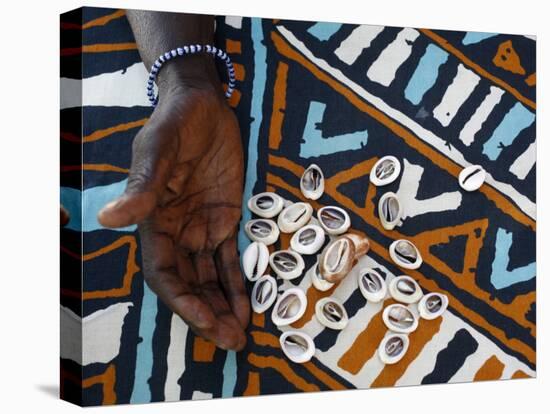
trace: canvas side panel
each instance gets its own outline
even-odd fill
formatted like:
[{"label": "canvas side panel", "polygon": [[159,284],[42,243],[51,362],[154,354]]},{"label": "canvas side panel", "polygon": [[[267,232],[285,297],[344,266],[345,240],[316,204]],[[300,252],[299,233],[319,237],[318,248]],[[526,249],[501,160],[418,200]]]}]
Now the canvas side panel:
[{"label": "canvas side panel", "polygon": [[61,267],[60,284],[60,397],[65,400],[82,406],[82,248],[81,225],[82,187],[82,89],[81,85],[82,61],[81,51],[82,43],[82,8],[61,14],[60,19],[60,186],[61,204],[69,214],[69,221],[60,229],[60,263]]}]

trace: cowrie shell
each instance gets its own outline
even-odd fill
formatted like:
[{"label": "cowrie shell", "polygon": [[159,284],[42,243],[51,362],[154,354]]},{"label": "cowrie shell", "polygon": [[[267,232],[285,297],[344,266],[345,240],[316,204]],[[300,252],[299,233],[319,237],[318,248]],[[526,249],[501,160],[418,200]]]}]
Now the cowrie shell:
[{"label": "cowrie shell", "polygon": [[346,310],[341,302],[335,298],[326,297],[317,301],[315,308],[315,313],[318,320],[321,324],[329,328],[337,330],[342,330],[347,326],[349,319]]},{"label": "cowrie shell", "polygon": [[399,266],[406,269],[417,269],[421,266],[422,262],[422,258],[419,251],[414,244],[407,240],[402,239],[394,241],[390,246],[389,251],[390,256],[395,263]]},{"label": "cowrie shell", "polygon": [[387,293],[387,286],[385,281],[379,273],[375,270],[371,268],[362,268],[358,273],[358,284],[361,292],[366,299],[370,302],[377,303],[384,299]]},{"label": "cowrie shell", "polygon": [[312,217],[313,209],[310,204],[302,202],[298,202],[290,205],[282,210],[278,217],[277,223],[281,232],[286,233],[293,233],[308,223]]},{"label": "cowrie shell", "polygon": [[411,310],[404,305],[400,304],[392,304],[385,308],[382,315],[384,323],[389,330],[399,333],[409,333],[414,331],[418,326],[418,318]]},{"label": "cowrie shell", "polygon": [[418,284],[414,279],[409,276],[405,275],[401,275],[394,278],[390,281],[389,286],[389,291],[391,296],[396,300],[403,303],[410,304],[418,302],[422,298],[423,294],[422,290]]},{"label": "cowrie shell", "polygon": [[254,312],[258,313],[262,313],[266,311],[275,301],[277,297],[277,285],[276,281],[272,276],[268,275],[264,275],[257,280],[254,285],[251,296],[251,305]]},{"label": "cowrie shell", "polygon": [[420,317],[427,320],[431,320],[435,319],[440,316],[444,313],[448,306],[449,301],[447,296],[443,294],[434,292],[424,295],[418,304],[418,309]]},{"label": "cowrie shell", "polygon": [[318,210],[317,215],[318,221],[321,226],[328,234],[333,235],[339,235],[345,233],[349,229],[351,222],[348,213],[344,210],[339,207],[335,206],[325,206]]},{"label": "cowrie shell", "polygon": [[275,243],[279,237],[280,232],[276,224],[273,220],[267,219],[252,219],[247,222],[245,226],[245,231],[247,235],[252,241],[261,242],[267,246],[271,245]]},{"label": "cowrie shell", "polygon": [[377,186],[382,186],[387,185],[391,183],[397,179],[400,173],[401,169],[401,165],[398,159],[393,156],[389,155],[383,157],[376,162],[371,171],[369,175],[370,182]]},{"label": "cowrie shell", "polygon": [[255,281],[263,275],[269,263],[269,251],[266,245],[260,242],[252,242],[245,250],[242,258],[243,270],[248,280]]},{"label": "cowrie shell", "polygon": [[306,277],[310,278],[314,287],[320,291],[326,291],[330,289],[334,286],[334,283],[331,283],[324,279],[319,270],[319,265],[317,261],[306,273]]},{"label": "cowrie shell", "polygon": [[390,333],[384,337],[380,344],[378,348],[378,354],[381,361],[386,364],[394,364],[400,361],[406,353],[408,349],[409,345],[409,340],[408,336],[403,334]]},{"label": "cowrie shell", "polygon": [[248,203],[248,207],[250,211],[259,216],[263,218],[272,218],[279,214],[283,208],[284,200],[278,195],[274,193],[270,192],[264,192],[254,196],[249,199]]},{"label": "cowrie shell", "polygon": [[323,245],[325,241],[325,232],[320,226],[313,224],[309,224],[299,229],[291,238],[290,243],[291,248],[298,253],[308,255],[317,253]]},{"label": "cowrie shell", "polygon": [[389,230],[393,230],[400,221],[403,213],[402,205],[398,198],[396,194],[392,192],[387,192],[380,198],[378,206],[378,210],[379,218],[384,229]]},{"label": "cowrie shell", "polygon": [[324,191],[324,176],[322,170],[315,164],[311,164],[304,172],[301,178],[300,183],[300,188],[303,195],[308,199],[315,200],[319,199],[322,195]]},{"label": "cowrie shell", "polygon": [[280,250],[272,253],[269,258],[269,263],[271,268],[277,275],[283,279],[288,280],[294,279],[300,276],[305,268],[305,264],[303,258],[297,253],[291,250]]},{"label": "cowrie shell", "polygon": [[463,189],[470,192],[478,190],[483,184],[485,180],[486,176],[486,171],[482,166],[478,165],[473,165],[463,169],[460,173],[458,178],[459,184]]},{"label": "cowrie shell", "polygon": [[277,300],[272,312],[272,319],[274,324],[278,326],[283,326],[291,324],[301,318],[305,312],[307,304],[307,298],[304,292],[298,288],[290,288],[282,293]]},{"label": "cowrie shell", "polygon": [[313,356],[315,352],[315,346],[313,341],[310,336],[302,332],[290,330],[283,333],[280,338],[281,349],[287,358],[296,363],[304,363],[309,361]]}]

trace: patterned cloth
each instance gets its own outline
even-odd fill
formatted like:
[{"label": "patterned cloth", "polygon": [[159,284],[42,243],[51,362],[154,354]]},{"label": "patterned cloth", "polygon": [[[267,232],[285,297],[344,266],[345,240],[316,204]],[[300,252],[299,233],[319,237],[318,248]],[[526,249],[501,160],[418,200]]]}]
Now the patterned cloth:
[{"label": "patterned cloth", "polygon": [[[132,403],[309,391],[535,377],[535,181],[535,40],[526,36],[231,17],[217,17],[217,45],[228,52],[236,66],[237,88],[230,102],[239,119],[245,151],[246,179],[243,201],[260,191],[274,191],[290,201],[303,200],[298,187],[302,171],[312,162],[322,167],[326,178],[325,193],[312,207],[336,204],[349,211],[353,228],[368,235],[372,248],[350,275],[331,292],[318,292],[306,277],[279,283],[280,291],[295,284],[307,292],[308,304],[305,316],[291,326],[313,336],[317,351],[311,362],[296,365],[285,358],[278,345],[279,330],[268,315],[252,315],[246,350],[238,353],[222,351],[191,332],[182,320],[172,314],[143,283],[138,235],[134,226],[118,230],[103,229],[95,219],[100,206],[123,191],[131,157],[132,139],[151,114],[144,88],[147,74],[123,11],[88,7],[62,17],[61,200],[71,213],[70,225],[62,231],[62,328],[61,383],[64,396],[86,405]],[[449,295],[450,306],[441,319],[422,322],[410,338],[410,348],[399,364],[383,366],[375,351],[386,332],[380,312],[385,303],[367,303],[358,289],[355,272],[360,265],[374,267],[388,280],[402,273],[389,259],[388,246],[399,237],[413,241],[425,258],[421,269],[408,272],[426,292],[437,291]],[[316,300],[329,294],[343,301],[350,323],[342,332],[323,328],[313,315]],[[385,191],[395,191],[405,204],[404,223],[391,232],[381,228],[376,203]],[[390,154],[402,160],[402,174],[396,182],[382,189],[369,184],[369,171],[378,158]],[[466,193],[458,187],[457,174],[469,164],[480,164],[489,172],[486,184],[478,192]],[[243,208],[239,242],[240,252],[249,243],[241,229],[252,213]],[[275,248],[286,248],[290,239],[283,235]],[[314,265],[315,257],[306,257],[306,269]]]}]

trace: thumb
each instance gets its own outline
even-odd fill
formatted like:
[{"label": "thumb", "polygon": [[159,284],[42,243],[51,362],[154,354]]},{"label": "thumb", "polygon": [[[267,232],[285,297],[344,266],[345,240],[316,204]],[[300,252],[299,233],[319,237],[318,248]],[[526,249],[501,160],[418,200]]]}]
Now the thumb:
[{"label": "thumb", "polygon": [[101,225],[111,228],[124,227],[141,222],[153,212],[157,205],[160,196],[168,180],[174,164],[177,151],[177,139],[176,141],[177,131],[167,123],[159,123],[151,119],[138,134],[133,142],[132,160],[126,188],[121,196],[105,205],[98,214],[98,220]]}]

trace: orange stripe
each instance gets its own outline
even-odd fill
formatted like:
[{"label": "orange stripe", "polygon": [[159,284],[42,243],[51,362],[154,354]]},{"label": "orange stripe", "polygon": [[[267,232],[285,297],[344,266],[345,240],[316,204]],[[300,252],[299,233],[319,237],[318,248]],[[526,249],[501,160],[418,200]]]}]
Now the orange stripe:
[{"label": "orange stripe", "polygon": [[259,395],[260,393],[260,377],[258,372],[250,371],[249,370],[248,377],[248,381],[247,386],[244,392],[243,393],[244,396],[252,396]]},{"label": "orange stripe", "polygon": [[94,53],[113,52],[118,51],[133,50],[137,49],[137,43],[126,42],[128,43],[120,43],[102,44],[82,45],[82,53]]},{"label": "orange stripe", "polygon": [[[239,90],[235,89],[234,89],[231,96],[228,101],[229,105],[233,108],[236,108],[238,105],[241,99],[241,93]],[[223,83],[224,91],[225,92],[227,88],[227,84]]]},{"label": "orange stripe", "polygon": [[[367,103],[352,90],[348,88],[321,70],[288,45],[280,36],[272,31],[272,39],[278,51],[283,55],[298,62],[307,69],[320,80],[326,83],[345,97],[355,106],[360,110],[366,113],[384,125],[394,133],[403,139],[405,143],[415,149],[429,159],[435,164],[455,177],[462,171],[462,167],[450,160],[395,121],[377,109]],[[509,215],[519,222],[535,230],[536,226],[535,221],[524,213],[514,204],[492,187],[488,185],[483,185],[479,190],[495,203],[496,206],[505,214]]]},{"label": "orange stripe", "polygon": [[530,75],[525,79],[525,83],[529,86],[531,86],[531,87],[536,85],[536,73],[534,73]]},{"label": "orange stripe", "polygon": [[269,138],[269,148],[275,150],[279,149],[280,143],[282,139],[282,126],[284,118],[284,112],[286,108],[286,94],[287,84],[288,64],[280,61],[277,66],[275,83],[274,85],[273,106],[270,125]]},{"label": "orange stripe", "polygon": [[108,366],[108,367],[104,373],[99,375],[88,378],[82,381],[82,388],[88,388],[101,383],[103,391],[103,396],[102,405],[111,405],[116,404],[117,400],[115,389],[116,373],[116,367],[112,364]]},{"label": "orange stripe", "polygon": [[442,320],[441,317],[434,320],[421,320],[418,329],[409,335],[410,344],[406,354],[398,363],[391,365],[386,365],[371,385],[371,387],[384,387],[393,386],[400,379],[407,369],[412,361],[416,359],[425,346],[433,337],[439,331]]},{"label": "orange stripe", "polygon": [[267,346],[275,348],[280,348],[280,343],[278,338],[271,334],[267,332],[261,331],[251,331],[251,335],[255,343],[260,346]]},{"label": "orange stripe", "polygon": [[216,349],[216,346],[212,342],[208,341],[201,337],[196,336],[194,341],[193,352],[193,360],[196,362],[212,362],[213,360]]},{"label": "orange stripe", "polygon": [[69,172],[86,170],[87,171],[92,171],[113,172],[128,173],[130,170],[120,167],[109,164],[83,164],[81,165],[69,165],[61,166],[61,172]]},{"label": "orange stripe", "polygon": [[265,314],[263,313],[260,314],[260,313],[253,312],[252,315],[252,324],[258,327],[262,327],[263,329],[265,322]]},{"label": "orange stripe", "polygon": [[245,78],[245,72],[246,74],[245,68],[242,64],[234,63],[233,66],[234,66],[235,74],[235,79],[239,81],[243,81]]},{"label": "orange stripe", "polygon": [[240,41],[231,39],[226,39],[226,52],[230,54],[241,54],[242,52],[242,45]]},{"label": "orange stripe", "polygon": [[515,371],[511,378],[514,379],[518,379],[533,378],[522,370],[518,370],[516,371]]},{"label": "orange stripe", "polygon": [[122,287],[105,290],[101,290],[82,292],[82,300],[113,297],[121,297],[129,295],[131,291],[131,284],[134,276],[140,269],[137,264],[136,259],[137,244],[134,236],[128,235],[120,238],[114,242],[96,251],[83,255],[81,260],[86,261],[91,260],[115,250],[128,243],[129,249],[126,266],[126,271],[123,277]]},{"label": "orange stripe", "polygon": [[103,26],[110,22],[111,21],[119,18],[125,16],[125,10],[117,10],[111,14],[92,20],[82,25],[82,29],[87,29],[92,27]]},{"label": "orange stripe", "polygon": [[[358,335],[353,343],[345,353],[340,358],[338,362],[339,367],[353,375],[357,375],[366,362],[372,358],[375,353],[387,330],[382,319],[382,310],[373,316],[364,330]],[[387,299],[383,304],[382,309],[396,302],[392,299]]]},{"label": "orange stripe", "polygon": [[134,128],[141,127],[147,122],[148,118],[144,118],[139,120],[138,120],[120,124],[105,129],[97,130],[90,134],[83,137],[83,142],[93,142],[107,137],[115,133],[120,132],[126,131]]},{"label": "orange stripe", "polygon": [[476,373],[473,381],[477,381],[496,380],[501,378],[504,368],[504,364],[494,355],[485,361],[485,362],[479,369]]},{"label": "orange stripe", "polygon": [[320,388],[316,385],[308,382],[294,372],[293,370],[285,360],[271,356],[262,356],[252,353],[248,355],[248,362],[259,368],[270,368],[276,371],[286,379],[290,383],[300,390],[306,392],[320,391]]},{"label": "orange stripe", "polygon": [[300,319],[290,325],[295,329],[301,329],[305,324],[311,320],[315,314],[315,306],[318,300],[322,298],[330,296],[334,292],[336,285],[330,289],[326,291],[320,291],[313,286],[309,287],[306,293],[307,300],[307,304],[306,309],[304,315]]},{"label": "orange stripe", "polygon": [[421,32],[435,42],[444,49],[455,56],[457,58],[464,64],[476,72],[481,76],[486,78],[510,93],[517,99],[534,110],[536,110],[536,103],[524,96],[516,89],[499,78],[493,75],[474,62],[452,45],[445,39],[429,29],[419,29]]},{"label": "orange stripe", "polygon": [[325,384],[329,389],[334,390],[344,390],[348,388],[342,384],[320,369],[314,364],[310,361],[302,365],[316,378]]},{"label": "orange stripe", "polygon": [[[506,332],[501,329],[495,327],[481,316],[458,300],[450,293],[420,272],[410,270],[409,275],[415,278],[423,288],[429,291],[439,291],[449,296],[450,306],[472,322],[489,332],[512,349],[522,354],[530,361],[534,363],[535,359],[535,353],[531,347],[516,338],[508,338]],[[329,178],[325,176],[325,193],[330,195],[342,206],[354,212],[361,217],[368,223],[383,233],[379,220],[374,216],[375,205],[372,200],[376,193],[376,189],[370,185],[367,194],[366,201],[371,207],[371,211],[365,207],[359,207],[350,199],[339,193],[337,189],[340,183],[345,181],[338,181],[338,175],[342,174],[347,176],[345,171]],[[533,325],[525,319],[525,309],[534,301],[535,297],[533,292],[517,298],[511,304],[507,305],[492,299],[486,291],[484,296],[477,298],[484,301],[501,313],[511,318],[523,326]],[[293,194],[299,199],[303,199],[301,192],[280,178],[268,172],[266,179],[268,184],[284,189]],[[475,296],[475,291],[481,291],[475,284],[475,275],[466,274],[471,280],[460,274],[456,277],[451,277],[447,275],[455,284],[469,283],[467,290]],[[282,167],[289,166],[288,170],[300,177],[302,168],[288,160],[270,155],[269,163],[275,160],[278,166]],[[387,248],[370,239],[370,249],[386,261],[391,262]],[[369,171],[375,160],[371,159],[358,164],[350,169],[358,172]],[[439,268],[428,261],[434,259],[427,253],[423,253],[425,257],[425,262],[437,269]],[[394,230],[392,234],[392,238],[403,238]],[[311,204],[316,210],[321,206],[316,202]]]}]

